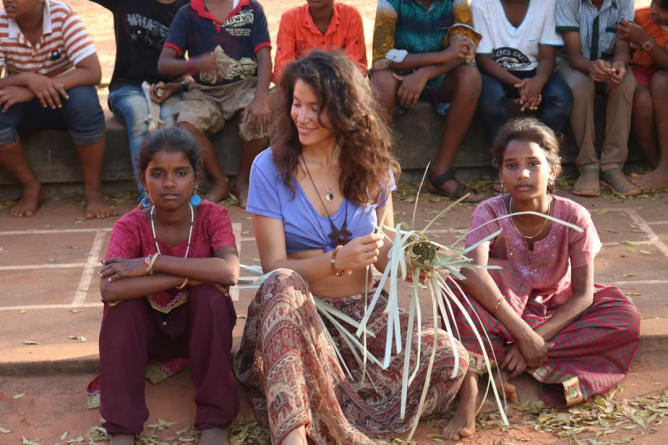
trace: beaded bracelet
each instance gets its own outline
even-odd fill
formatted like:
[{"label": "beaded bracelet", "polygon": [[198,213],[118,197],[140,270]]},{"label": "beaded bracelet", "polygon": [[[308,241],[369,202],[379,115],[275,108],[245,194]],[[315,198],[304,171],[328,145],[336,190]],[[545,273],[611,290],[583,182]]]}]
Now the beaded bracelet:
[{"label": "beaded bracelet", "polygon": [[330,264],[332,273],[337,277],[342,277],[345,271],[343,270],[337,271],[335,266],[337,253],[344,246],[340,245],[337,245],[335,249],[332,252],[332,256],[330,259]]}]

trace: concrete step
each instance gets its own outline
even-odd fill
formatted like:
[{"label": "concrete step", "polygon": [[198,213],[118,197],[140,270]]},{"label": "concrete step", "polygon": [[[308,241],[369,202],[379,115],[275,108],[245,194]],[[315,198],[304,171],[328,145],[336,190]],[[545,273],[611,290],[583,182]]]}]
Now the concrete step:
[{"label": "concrete step", "polygon": [[[444,118],[438,116],[428,103],[420,103],[405,116],[396,118],[394,132],[394,153],[405,171],[422,170],[430,159],[434,159],[444,127]],[[66,132],[54,130],[46,130],[23,138],[25,151],[36,173],[44,184],[57,184],[78,182],[82,180],[81,168],[71,140]],[[108,182],[134,180],[130,159],[125,128],[110,115],[107,120],[107,147],[104,160],[103,181]],[[483,127],[479,120],[475,119],[454,160],[454,166],[472,168],[482,171],[491,167],[490,145]],[[238,118],[229,122],[222,131],[212,137],[218,160],[226,174],[233,175],[237,173],[242,142],[238,134]],[[569,130],[566,134],[562,147],[562,158],[565,164],[572,164],[577,154],[577,149]],[[0,167],[0,185],[17,184],[8,171]],[[639,159],[636,149],[631,152],[631,159]]]}]

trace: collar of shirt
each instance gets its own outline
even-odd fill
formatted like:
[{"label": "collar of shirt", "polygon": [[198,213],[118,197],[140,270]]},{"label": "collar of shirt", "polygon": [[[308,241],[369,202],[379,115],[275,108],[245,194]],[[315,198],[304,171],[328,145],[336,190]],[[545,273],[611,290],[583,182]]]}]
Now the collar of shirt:
[{"label": "collar of shirt", "polygon": [[601,12],[608,8],[608,7],[618,9],[617,1],[615,0],[603,0],[600,9],[598,8],[594,5],[592,0],[582,0],[584,4],[585,3],[589,3],[592,8],[597,9]]},{"label": "collar of shirt", "polygon": [[335,3],[333,6],[333,14],[331,18],[330,23],[325,33],[326,34],[322,34],[315,24],[309,10],[308,4],[303,5],[301,8],[301,18],[304,25],[310,32],[319,36],[325,37],[337,31],[340,25],[341,20],[339,10],[339,4]]},{"label": "collar of shirt", "polygon": [[238,3],[228,15],[223,22],[219,20],[212,14],[208,11],[205,4],[203,0],[191,0],[190,5],[193,10],[198,13],[199,16],[203,18],[208,19],[219,25],[221,25],[235,15],[244,7],[250,5],[250,0],[239,0]]},{"label": "collar of shirt", "polygon": [[[50,3],[48,0],[43,3],[43,20],[42,27],[43,35],[51,34],[52,30],[52,26],[50,10]],[[24,36],[17,22],[12,18],[8,18],[8,31],[9,37],[15,39],[19,39],[19,36]]]}]

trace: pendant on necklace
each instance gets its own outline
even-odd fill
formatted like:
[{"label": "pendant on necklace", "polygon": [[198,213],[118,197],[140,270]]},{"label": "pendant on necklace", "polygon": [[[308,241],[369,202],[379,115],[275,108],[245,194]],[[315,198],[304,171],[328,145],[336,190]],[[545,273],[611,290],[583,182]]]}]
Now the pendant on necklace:
[{"label": "pendant on necklace", "polygon": [[334,195],[330,192],[327,192],[325,195],[326,200],[328,201],[332,201],[334,199]]}]

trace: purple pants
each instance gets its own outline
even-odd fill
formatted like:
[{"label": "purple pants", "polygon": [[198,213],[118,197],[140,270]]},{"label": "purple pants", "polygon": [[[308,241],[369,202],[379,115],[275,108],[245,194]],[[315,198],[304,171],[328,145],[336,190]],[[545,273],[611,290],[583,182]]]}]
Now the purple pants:
[{"label": "purple pants", "polygon": [[100,357],[101,414],[105,421],[103,426],[110,435],[127,434],[132,435],[140,433],[148,416],[144,392],[146,366],[149,360],[161,360],[183,357],[189,357],[189,371],[197,392],[195,399],[197,407],[195,425],[200,430],[229,425],[237,413],[239,405],[236,380],[231,365],[232,331],[237,320],[232,300],[212,285],[200,285],[192,288],[188,302],[166,314],[153,310],[145,298],[125,301],[113,307],[105,306],[99,341]]}]

